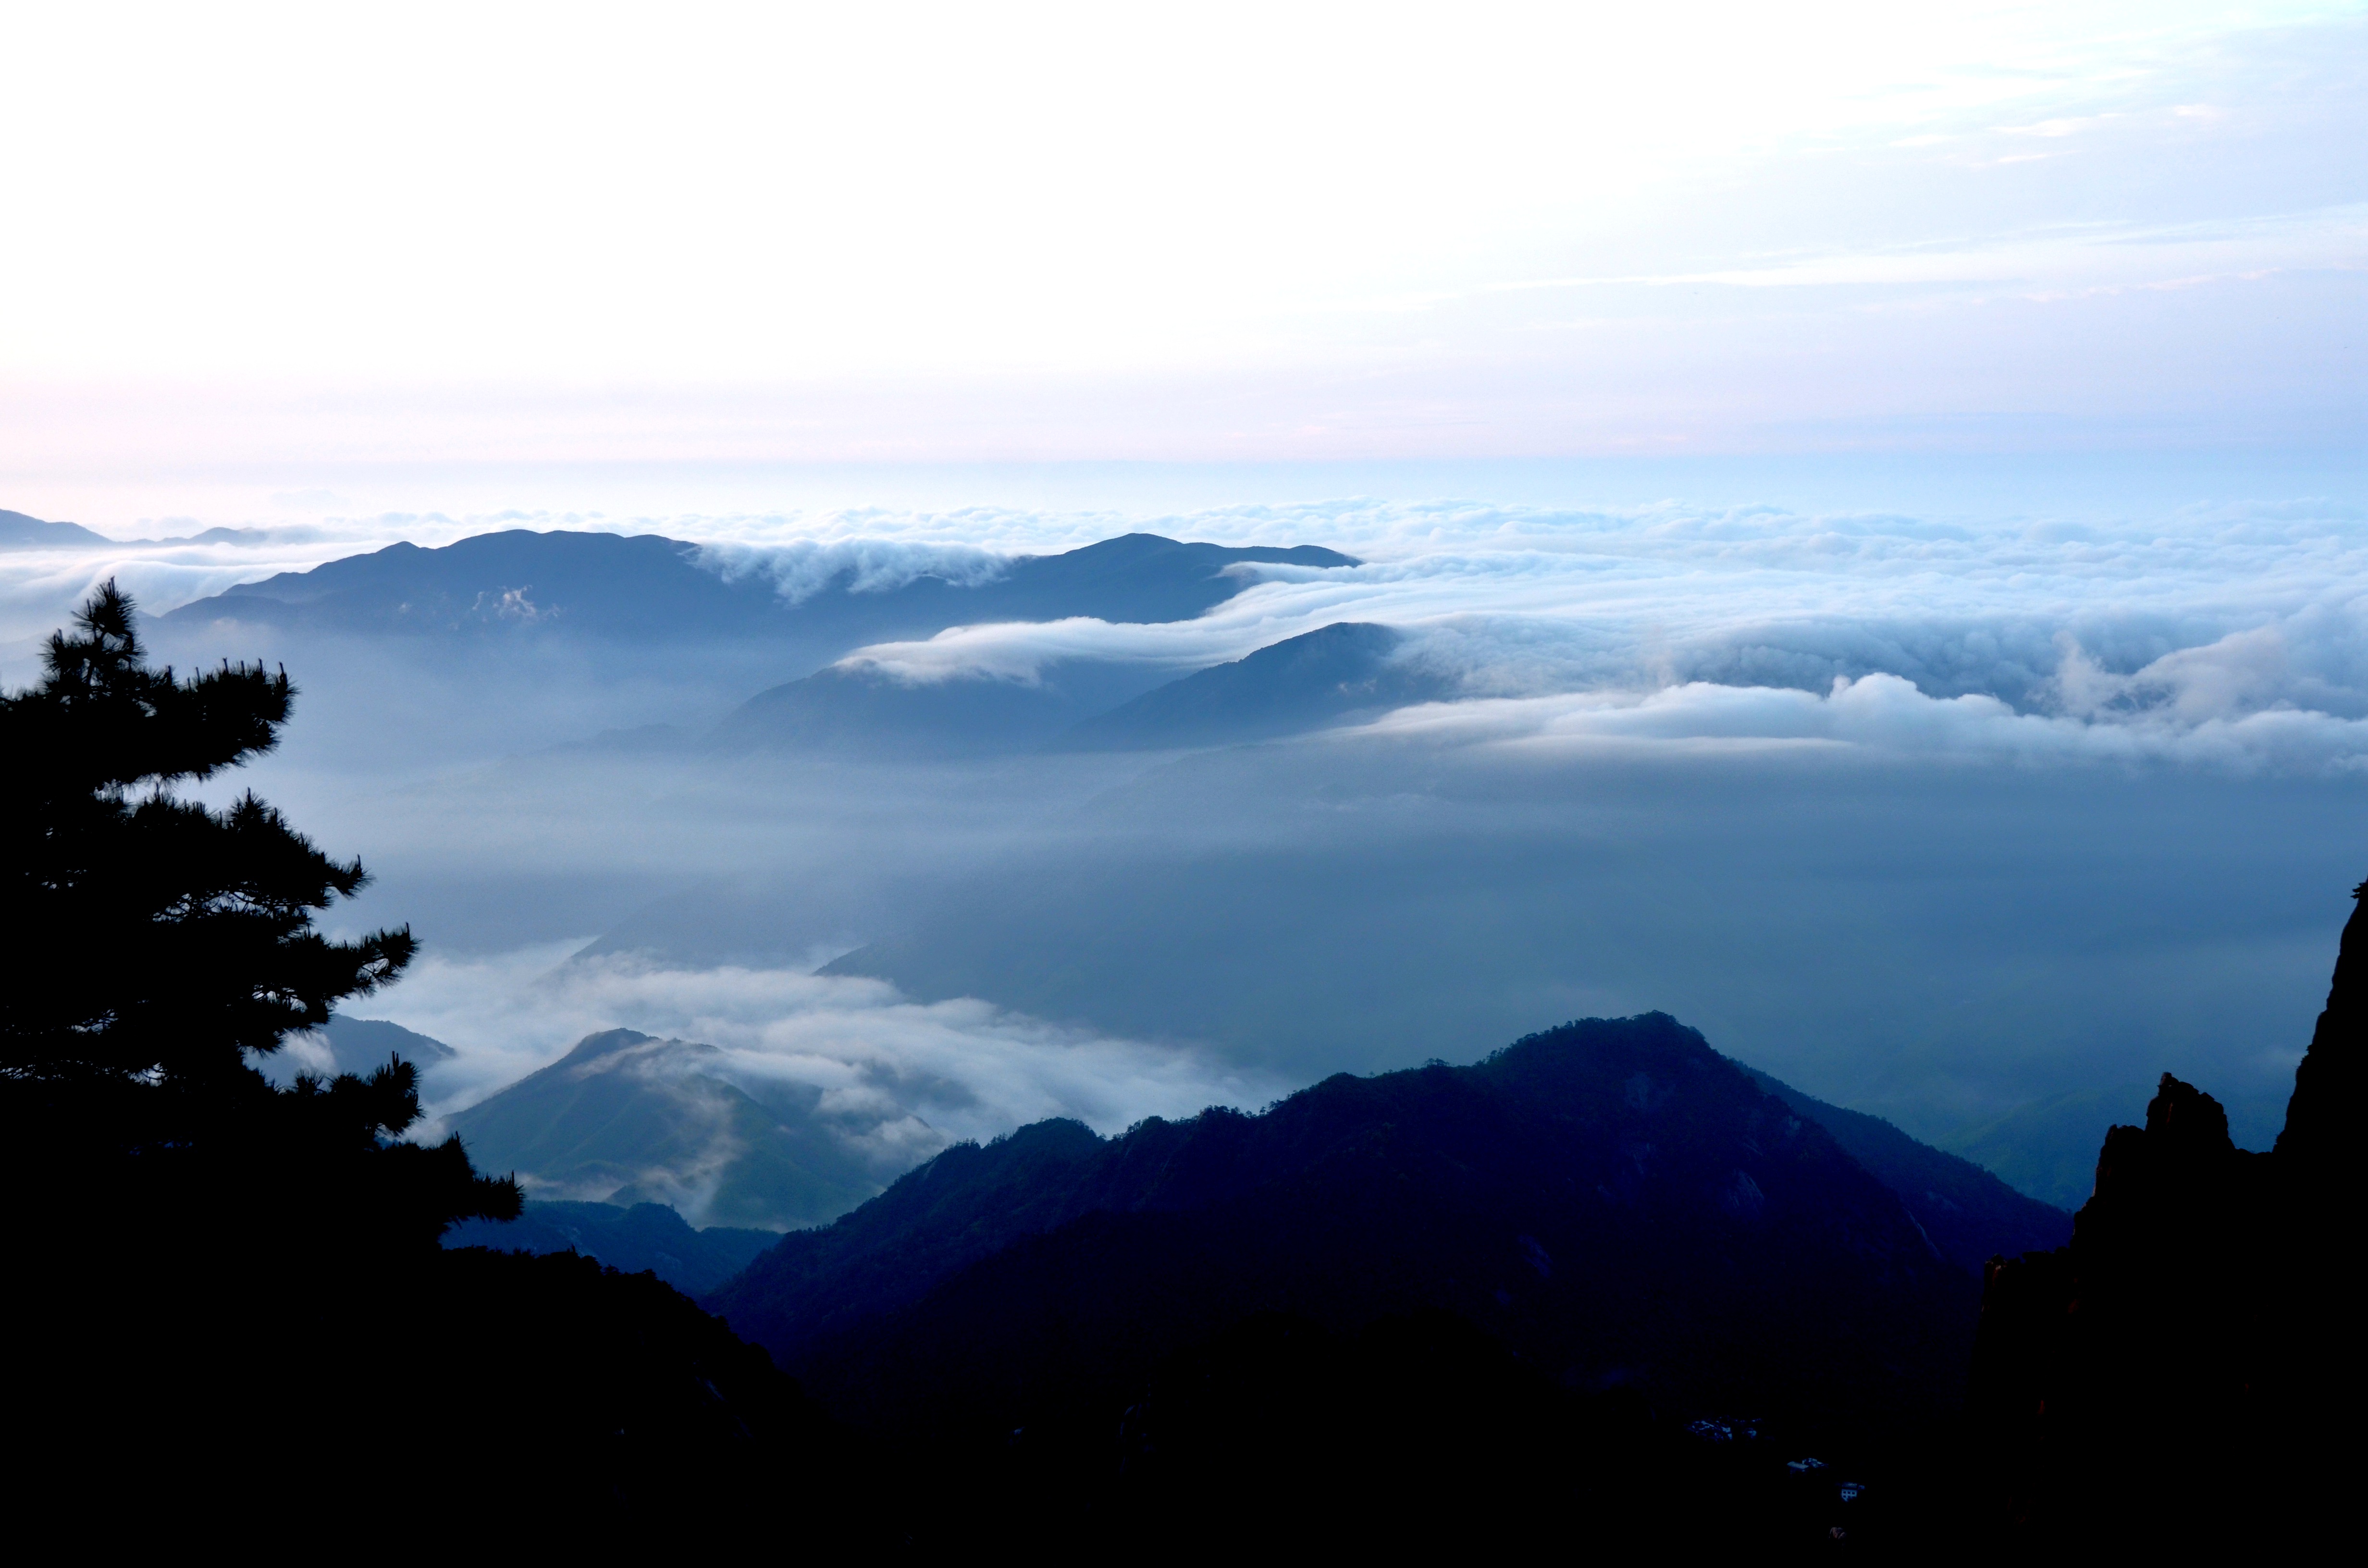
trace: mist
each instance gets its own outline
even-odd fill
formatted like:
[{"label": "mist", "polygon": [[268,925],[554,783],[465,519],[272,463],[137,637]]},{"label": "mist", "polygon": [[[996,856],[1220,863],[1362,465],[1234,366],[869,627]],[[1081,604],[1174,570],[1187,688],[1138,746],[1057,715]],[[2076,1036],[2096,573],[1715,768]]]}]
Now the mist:
[{"label": "mist", "polygon": [[[2360,849],[2368,739],[2368,612],[2356,590],[2368,517],[2349,493],[2287,494],[2267,463],[2232,498],[2114,507],[1903,509],[1669,501],[1624,507],[1422,499],[1244,504],[1183,515],[975,507],[599,521],[604,530],[686,538],[699,570],[763,586],[791,610],[823,592],[880,596],[920,578],[992,584],[1018,559],[1138,527],[1230,544],[1324,544],[1360,564],[1228,566],[1233,596],[1184,620],[985,622],[855,649],[682,626],[655,643],[560,619],[467,638],[369,636],[223,621],[153,621],[159,653],[187,665],[238,656],[285,662],[302,691],[286,747],[211,790],[256,789],[377,880],[334,924],[410,923],[428,954],[411,976],[358,1007],[455,1046],[427,1084],[432,1110],[451,1116],[607,1028],[718,1046],[734,1084],[794,1080],[830,1100],[829,1130],[882,1179],[946,1142],[1065,1114],[1105,1131],[1213,1103],[1253,1105],[1330,1074],[1474,1057],[1567,1017],[1667,1010],[1739,1059],[1987,1162],[2045,1197],[2076,1201],[2086,1175],[2065,1155],[2171,1069],[2226,1100],[2240,1140],[2270,1137],[2315,1007]],[[1099,670],[1141,689],[1344,620],[1383,624],[1439,699],[1259,744],[1092,753],[1037,743],[919,758],[855,744],[718,748],[717,725],[755,693],[831,668],[951,705]],[[285,570],[389,532],[457,538],[474,524],[401,517],[285,540],[9,557],[7,592],[22,615],[107,569],[148,587],[152,614],[240,575],[223,553]],[[677,1171],[659,1184],[699,1211],[698,1181]]]}]

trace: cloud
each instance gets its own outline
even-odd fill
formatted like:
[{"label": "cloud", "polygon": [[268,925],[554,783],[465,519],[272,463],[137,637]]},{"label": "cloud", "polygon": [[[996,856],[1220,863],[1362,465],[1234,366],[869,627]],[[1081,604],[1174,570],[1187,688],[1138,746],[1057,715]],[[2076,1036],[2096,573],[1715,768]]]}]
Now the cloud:
[{"label": "cloud", "polygon": [[702,545],[693,559],[730,582],[755,575],[771,580],[783,602],[795,606],[833,585],[853,594],[888,592],[923,577],[936,577],[960,587],[978,587],[997,580],[1008,570],[1010,558],[967,543],[857,538],[836,540],[802,539],[773,545],[726,543]]},{"label": "cloud", "polygon": [[1150,1115],[1189,1115],[1211,1104],[1258,1106],[1283,1091],[1282,1083],[1186,1049],[1123,1040],[1045,1022],[971,999],[917,1005],[881,981],[816,975],[803,968],[676,967],[621,953],[568,961],[575,943],[544,944],[477,958],[423,957],[398,984],[358,1006],[357,1015],[385,1017],[453,1046],[459,1056],[434,1067],[427,1085],[431,1112],[442,1118],[562,1056],[585,1035],[617,1027],[716,1046],[723,1054],[701,1067],[755,1094],[790,1085],[816,1092],[821,1116],[892,1173],[956,1139],[991,1137],[1045,1117],[1068,1116],[1111,1132]]},{"label": "cloud", "polygon": [[[2130,729],[2132,754],[2320,767],[2355,744],[2348,721],[2368,716],[2368,526],[2349,504],[2307,501],[2199,506],[2139,519],[1996,518],[1805,513],[1772,506],[1643,508],[1618,514],[1471,505],[1351,503],[1204,514],[1176,531],[1228,538],[1325,539],[1374,557],[1354,569],[1245,566],[1246,590],[1196,620],[1152,627],[1085,620],[958,627],[924,641],[873,645],[844,660],[920,684],[967,676],[1030,682],[1064,661],[1110,660],[1195,669],[1342,619],[1382,621],[1410,633],[1401,655],[1458,678],[1474,696],[1516,699],[1575,694],[1618,707],[1668,687],[1786,688],[1817,699],[1882,676],[1940,703],[1980,697],[2009,718],[2063,719],[2100,733],[2071,749],[2093,756],[2109,730]],[[1951,722],[1938,731],[1987,755],[2008,732]]]},{"label": "cloud", "polygon": [[[1399,710],[1362,728],[1361,735],[1545,752],[1603,747],[1706,748],[1836,747],[1883,755],[2042,764],[2166,762],[2237,770],[2323,773],[2368,771],[2368,721],[2287,708],[2245,708],[2228,698],[2231,686],[2216,665],[2200,662],[2192,667],[2212,671],[2189,689],[2208,693],[2203,700],[2182,708],[2179,697],[2130,714],[2093,718],[2021,712],[1987,694],[1933,698],[1896,675],[1838,677],[1827,693],[1693,682],[1645,693],[1591,692],[1418,706]],[[2117,683],[2088,674],[2091,688],[2140,683]]]}]

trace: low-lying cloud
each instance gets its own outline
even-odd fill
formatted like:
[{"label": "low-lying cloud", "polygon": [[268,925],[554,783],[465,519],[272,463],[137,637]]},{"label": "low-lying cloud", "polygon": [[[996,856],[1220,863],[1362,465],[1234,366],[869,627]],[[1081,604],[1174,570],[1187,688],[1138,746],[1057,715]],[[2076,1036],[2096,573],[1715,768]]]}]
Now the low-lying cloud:
[{"label": "low-lying cloud", "polygon": [[1541,750],[1606,745],[1828,745],[1879,753],[2026,763],[2165,762],[2251,770],[2358,772],[2368,768],[2368,721],[2283,707],[2242,711],[2215,703],[2200,718],[2169,704],[2103,718],[2024,713],[1987,694],[1933,698],[1897,676],[1839,676],[1825,694],[1778,687],[1742,687],[1694,682],[1645,693],[1592,692],[1423,705],[1396,711],[1365,727],[1374,736]]},{"label": "low-lying cloud", "polygon": [[1006,574],[1013,557],[968,544],[939,541],[857,538],[832,540],[802,539],[773,545],[724,542],[700,545],[693,559],[729,582],[757,576],[771,582],[783,603],[794,606],[834,585],[854,594],[890,592],[924,577],[936,577],[961,587],[983,587]]},{"label": "low-lying cloud", "polygon": [[[427,1072],[424,1089],[432,1118],[422,1135],[438,1135],[444,1119],[561,1057],[586,1035],[618,1028],[717,1047],[696,1068],[766,1102],[786,1088],[807,1097],[813,1119],[882,1183],[956,1140],[989,1138],[1045,1117],[1071,1117],[1110,1133],[1150,1115],[1188,1116],[1212,1103],[1256,1107],[1285,1090],[1283,1082],[1189,1049],[1129,1040],[1032,1018],[971,999],[917,1005],[882,981],[815,975],[803,968],[674,967],[626,953],[569,959],[576,944],[549,944],[472,959],[426,955],[396,986],[355,1006],[356,1015],[387,1018],[450,1045],[459,1054]],[[643,1187],[667,1190],[694,1212],[728,1150],[712,1149],[668,1170],[642,1173]],[[309,1041],[300,1040],[289,1047],[310,1067]]]}]

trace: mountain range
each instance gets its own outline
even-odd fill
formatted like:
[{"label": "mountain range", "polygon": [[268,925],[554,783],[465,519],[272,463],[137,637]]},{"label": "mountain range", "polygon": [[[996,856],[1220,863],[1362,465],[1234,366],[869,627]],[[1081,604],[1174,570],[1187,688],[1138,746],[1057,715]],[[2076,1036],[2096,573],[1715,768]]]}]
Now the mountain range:
[{"label": "mountain range", "polygon": [[[1178,677],[1173,665],[1127,658],[1061,660],[1025,681],[968,674],[933,682],[904,679],[859,656],[875,643],[927,639],[955,625],[1085,619],[1154,624],[1194,619],[1243,590],[1242,566],[1352,567],[1356,559],[1321,547],[1227,547],[1133,533],[1052,556],[935,558],[920,552],[886,567],[856,557],[800,560],[791,583],[756,556],[727,555],[664,536],[509,530],[430,549],[406,543],[236,586],[161,616],[157,631],[188,657],[252,656],[256,642],[305,643],[316,664],[330,647],[376,642],[466,682],[495,681],[507,658],[528,686],[564,677],[615,690],[688,679],[724,687],[765,669],[778,676],[716,723],[627,723],[568,743],[572,750],[700,756],[822,751],[881,756],[975,756],[1052,748],[1154,748],[1257,739],[1440,693],[1440,683],[1402,673],[1386,656],[1396,636],[1383,628],[1326,629],[1208,673],[1209,681],[1162,694]],[[548,665],[563,649],[591,663],[563,676]]]},{"label": "mountain range", "polygon": [[[1181,1122],[1153,1119],[1110,1140],[1070,1120],[1036,1123],[986,1146],[956,1145],[829,1226],[791,1233],[707,1301],[846,1421],[960,1446],[1021,1430],[1066,1443],[1108,1431],[1165,1361],[1265,1312],[1353,1337],[1381,1320],[1442,1312],[1475,1326],[1555,1387],[1577,1392],[1626,1388],[1691,1419],[1746,1410],[1833,1458],[1936,1418],[1960,1392],[1978,1286],[1902,1199],[1826,1131],[1668,1017],[1574,1023],[1520,1041],[1476,1064],[1326,1080],[1254,1116],[1215,1108]],[[2016,1199],[2001,1224],[1953,1233],[1959,1254],[2033,1235],[2041,1207]]]},{"label": "mountain range", "polygon": [[960,582],[920,562],[885,586],[868,587],[852,562],[833,570],[793,597],[765,570],[732,571],[693,544],[653,535],[509,530],[429,549],[404,542],[297,573],[285,573],[180,607],[162,619],[181,628],[221,621],[353,635],[444,635],[529,631],[641,642],[711,641],[729,636],[769,636],[839,653],[871,642],[926,637],[956,624],[1087,617],[1139,623],[1190,619],[1234,596],[1246,583],[1225,569],[1245,562],[1323,567],[1355,565],[1354,558],[1313,546],[1238,549],[1133,533],[1053,556],[1017,556]]},{"label": "mountain range", "polygon": [[914,684],[855,660],[757,694],[724,721],[709,744],[724,752],[824,748],[903,755],[977,755],[1024,750],[1150,751],[1242,744],[1309,732],[1411,703],[1452,699],[1459,687],[1454,678],[1394,659],[1406,639],[1398,631],[1377,624],[1341,622],[1277,642],[1245,656],[1177,677],[1165,666],[1144,663],[1075,660],[1052,664],[1029,682],[979,676]]},{"label": "mountain range", "polygon": [[49,522],[15,511],[0,510],[0,549],[58,549],[88,550],[143,547],[263,543],[269,537],[265,529],[212,528],[190,536],[156,540],[118,540],[70,522]]},{"label": "mountain range", "polygon": [[[811,1227],[838,1219],[905,1174],[897,1163],[883,1164],[872,1123],[898,1113],[871,1110],[868,1121],[822,1112],[819,1092],[804,1085],[774,1085],[730,1067],[715,1047],[619,1029],[588,1035],[564,1058],[448,1119],[483,1168],[517,1173],[543,1200],[529,1212],[566,1213],[577,1227],[662,1203],[703,1226]],[[1753,1083],[1825,1134],[1890,1191],[1939,1252],[1972,1277],[1989,1256],[2055,1246],[2066,1239],[2065,1212],[2021,1195],[1980,1167],[1917,1142],[1882,1119],[1832,1106],[1744,1066]],[[1013,1135],[1065,1148],[1080,1137],[1102,1143],[1079,1123],[1062,1121]],[[520,1239],[498,1244],[550,1251],[549,1238],[525,1229],[490,1228]]]},{"label": "mountain range", "polygon": [[15,511],[0,510],[0,549],[45,548],[94,548],[116,542],[73,523],[46,521]]}]

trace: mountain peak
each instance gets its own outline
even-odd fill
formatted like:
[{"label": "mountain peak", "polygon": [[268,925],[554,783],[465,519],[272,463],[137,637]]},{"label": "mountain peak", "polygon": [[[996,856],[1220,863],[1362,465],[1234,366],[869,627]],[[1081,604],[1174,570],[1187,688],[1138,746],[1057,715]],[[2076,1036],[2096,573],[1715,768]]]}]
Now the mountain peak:
[{"label": "mountain peak", "polygon": [[[1641,1376],[1679,1398],[1719,1387],[1727,1398],[1873,1405],[1945,1400],[1960,1372],[1931,1324],[1971,1320],[1973,1278],[1942,1259],[1902,1202],[1811,1120],[1793,1114],[1683,1024],[1659,1014],[1577,1022],[1529,1037],[1474,1065],[1331,1077],[1253,1115],[1217,1107],[1185,1120],[1149,1119],[1108,1141],[1074,1123],[1039,1123],[993,1145],[951,1148],[835,1224],[789,1235],[719,1293],[714,1305],[796,1372],[867,1412],[975,1399],[1006,1430],[1030,1418],[1007,1391],[1054,1381],[1122,1384],[1155,1358],[1261,1310],[1293,1311],[1345,1332],[1380,1312],[1438,1309],[1465,1318],[1574,1388]],[[1743,1346],[1782,1344],[1782,1366]]]}]

